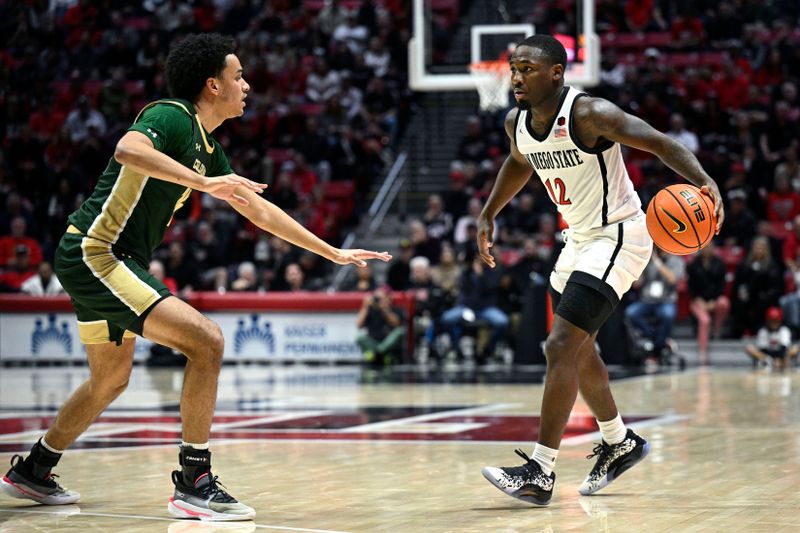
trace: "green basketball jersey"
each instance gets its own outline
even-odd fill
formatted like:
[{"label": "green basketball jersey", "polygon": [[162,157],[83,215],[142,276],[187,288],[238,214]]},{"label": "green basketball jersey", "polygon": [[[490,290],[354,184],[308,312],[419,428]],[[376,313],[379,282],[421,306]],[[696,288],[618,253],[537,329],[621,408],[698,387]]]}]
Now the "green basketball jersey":
[{"label": "green basketball jersey", "polygon": [[[86,235],[113,244],[113,250],[129,255],[147,266],[153,250],[159,245],[175,211],[183,205],[191,192],[189,188],[141,174],[121,165],[112,157],[91,195],[69,218],[69,222]],[[218,176],[232,173],[229,163],[219,144],[204,129],[192,104],[186,100],[170,99],[150,103],[140,112],[129,131],[138,131],[148,136],[155,148],[202,175]]]}]

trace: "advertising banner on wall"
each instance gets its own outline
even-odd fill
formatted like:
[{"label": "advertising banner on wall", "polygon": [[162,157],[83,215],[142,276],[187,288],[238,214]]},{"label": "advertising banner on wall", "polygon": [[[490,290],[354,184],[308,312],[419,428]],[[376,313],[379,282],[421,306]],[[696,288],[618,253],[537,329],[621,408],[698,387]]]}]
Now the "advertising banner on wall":
[{"label": "advertising banner on wall", "polygon": [[[220,325],[225,339],[225,361],[361,361],[361,353],[355,342],[357,334],[355,311],[339,312],[207,312],[207,316]],[[0,361],[84,361],[85,350],[79,339],[77,324],[73,313],[0,313]],[[152,342],[138,337],[135,360],[145,360],[148,356]]]}]

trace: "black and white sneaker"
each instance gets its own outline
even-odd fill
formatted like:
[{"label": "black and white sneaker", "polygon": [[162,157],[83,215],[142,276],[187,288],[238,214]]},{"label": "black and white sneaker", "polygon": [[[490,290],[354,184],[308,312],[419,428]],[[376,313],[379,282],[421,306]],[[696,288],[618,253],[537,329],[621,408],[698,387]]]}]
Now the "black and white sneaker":
[{"label": "black and white sneaker", "polygon": [[0,479],[0,488],[8,495],[15,498],[32,500],[45,505],[65,505],[77,502],[81,496],[78,492],[69,490],[62,487],[55,481],[56,475],[51,473],[44,479],[37,478],[31,474],[25,466],[23,459],[20,455],[14,455],[11,460],[11,468],[6,475]]},{"label": "black and white sneaker", "polygon": [[644,439],[628,429],[624,440],[617,444],[610,445],[603,441],[595,446],[592,453],[586,457],[590,459],[597,456],[596,464],[579,488],[579,493],[583,495],[593,494],[605,487],[626,471],[645,458],[649,452],[650,444]]},{"label": "black and white sneaker", "polygon": [[189,486],[184,483],[182,471],[173,471],[172,478],[176,490],[168,503],[168,510],[171,515],[181,518],[192,518],[204,521],[218,521],[249,520],[255,517],[255,510],[239,502],[225,491],[217,481],[217,477],[207,472],[198,477],[193,486]]},{"label": "black and white sneaker", "polygon": [[514,497],[537,506],[545,506],[549,504],[552,495],[555,478],[554,472],[548,476],[544,474],[539,464],[519,449],[514,452],[526,461],[524,465],[516,467],[497,467],[487,466],[482,469],[483,476],[496,487],[510,496]]}]

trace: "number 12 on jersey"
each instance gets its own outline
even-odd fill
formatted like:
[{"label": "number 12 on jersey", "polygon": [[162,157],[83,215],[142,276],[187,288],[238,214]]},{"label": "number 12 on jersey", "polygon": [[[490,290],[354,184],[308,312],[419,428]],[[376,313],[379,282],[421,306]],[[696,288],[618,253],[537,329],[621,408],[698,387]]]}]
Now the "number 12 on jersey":
[{"label": "number 12 on jersey", "polygon": [[[552,184],[549,178],[544,181],[550,197],[555,204],[560,205],[571,205],[571,201],[566,196],[566,186],[561,178],[555,178]],[[558,191],[558,195],[556,194],[556,190]]]}]

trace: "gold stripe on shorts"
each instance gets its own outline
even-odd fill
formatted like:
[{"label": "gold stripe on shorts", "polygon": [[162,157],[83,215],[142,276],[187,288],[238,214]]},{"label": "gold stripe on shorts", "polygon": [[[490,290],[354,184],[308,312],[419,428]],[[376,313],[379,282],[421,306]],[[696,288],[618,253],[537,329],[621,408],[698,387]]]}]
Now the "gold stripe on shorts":
[{"label": "gold stripe on shorts", "polygon": [[[109,329],[107,321],[103,320],[98,321],[84,322],[78,321],[78,327],[80,339],[83,344],[101,344],[111,342]],[[132,331],[125,330],[123,334],[123,338],[135,338],[136,336]]]},{"label": "gold stripe on shorts", "polygon": [[92,272],[115,296],[138,316],[148,309],[153,304],[161,298],[160,294],[152,287],[135,275],[123,262],[116,258],[112,252],[110,243],[95,239],[87,236],[83,238],[81,244],[84,262]]}]

